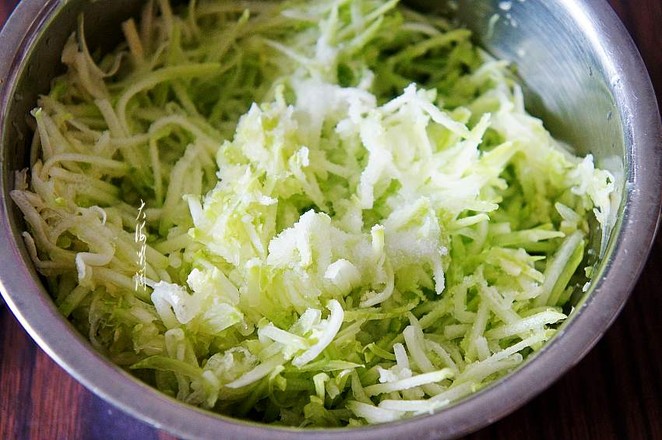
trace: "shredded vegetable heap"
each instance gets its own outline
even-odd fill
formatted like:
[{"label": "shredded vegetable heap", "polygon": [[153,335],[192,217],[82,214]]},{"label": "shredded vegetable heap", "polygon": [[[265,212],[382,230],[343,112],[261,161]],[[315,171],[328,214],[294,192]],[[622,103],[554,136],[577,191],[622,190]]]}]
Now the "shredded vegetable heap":
[{"label": "shredded vegetable heap", "polygon": [[165,393],[190,404],[238,417],[293,426],[348,426],[389,421],[438,410],[513,370],[552,336],[569,311],[568,299],[586,280],[589,223],[595,220],[607,231],[614,180],[608,172],[595,168],[591,156],[578,159],[524,110],[522,94],[507,63],[493,59],[472,44],[470,32],[437,17],[423,16],[387,0],[331,0],[271,2],[199,0],[174,11],[167,0],[149,1],[141,17],[123,24],[125,42],[109,55],[94,54],[86,44],[83,20],[62,51],[66,69],[34,111],[33,167],[19,174],[12,196],[30,227],[23,237],[36,266],[44,276],[60,310],[107,357]]}]

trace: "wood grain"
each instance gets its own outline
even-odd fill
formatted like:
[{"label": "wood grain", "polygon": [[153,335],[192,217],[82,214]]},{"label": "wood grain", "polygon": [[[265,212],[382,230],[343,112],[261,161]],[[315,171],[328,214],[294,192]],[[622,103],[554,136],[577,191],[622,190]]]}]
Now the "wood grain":
[{"label": "wood grain", "polygon": [[[646,267],[631,298],[618,319],[588,356],[555,384],[515,413],[466,438],[472,440],[560,439],[579,440],[662,439],[662,316],[662,239],[658,237]],[[107,404],[77,383],[34,344],[5,307],[0,312],[0,439],[134,440],[143,439],[173,440],[173,436],[156,430]],[[658,102],[662,102],[662,0],[610,0],[611,4],[630,31],[642,54],[658,93]],[[0,0],[0,24],[4,22],[17,0]]]}]

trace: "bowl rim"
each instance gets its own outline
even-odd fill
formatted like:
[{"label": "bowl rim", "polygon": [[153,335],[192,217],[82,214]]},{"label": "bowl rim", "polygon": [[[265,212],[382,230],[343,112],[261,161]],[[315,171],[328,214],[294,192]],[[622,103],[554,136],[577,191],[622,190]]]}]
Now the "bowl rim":
[{"label": "bowl rim", "polygon": [[[610,89],[619,106],[626,144],[630,145],[624,192],[621,203],[622,215],[615,227],[611,253],[594,285],[593,291],[552,340],[513,373],[437,413],[388,423],[357,428],[311,429],[276,427],[230,418],[186,405],[160,393],[107,361],[65,319],[49,319],[60,315],[42,285],[35,281],[35,269],[21,263],[25,255],[22,240],[14,235],[9,212],[8,176],[3,176],[3,184],[0,188],[0,247],[3,251],[4,264],[0,265],[0,293],[21,324],[42,349],[71,375],[91,391],[131,415],[184,438],[211,438],[221,432],[229,438],[269,438],[276,440],[314,437],[321,439],[359,438],[363,440],[420,436],[420,438],[452,438],[473,432],[511,413],[548,387],[587,354],[615,319],[627,300],[645,263],[656,232],[660,209],[662,186],[661,164],[662,126],[653,87],[637,48],[623,25],[605,0],[559,0],[560,6],[567,9],[575,20],[580,20],[606,71],[618,76],[621,81]],[[17,74],[17,67],[25,58],[41,27],[67,2],[60,0],[22,0],[0,32],[0,59],[12,61],[0,65],[0,78],[6,78],[0,97],[0,123],[4,122]],[[5,158],[5,146],[0,144],[0,154]],[[600,47],[598,36],[605,37]],[[623,258],[616,264],[617,255]]]}]

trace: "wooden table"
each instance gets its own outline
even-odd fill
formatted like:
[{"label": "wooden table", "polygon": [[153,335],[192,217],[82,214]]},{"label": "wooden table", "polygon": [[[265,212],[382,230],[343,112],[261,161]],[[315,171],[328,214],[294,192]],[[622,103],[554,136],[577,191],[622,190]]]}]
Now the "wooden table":
[{"label": "wooden table", "polygon": [[[468,437],[473,440],[492,439],[597,439],[662,439],[662,293],[662,238],[658,237],[642,277],[620,316],[601,341],[582,361],[554,385],[525,406],[508,417]],[[107,404],[77,383],[36,346],[5,307],[0,310],[0,439],[120,439],[124,440],[173,439],[170,435],[156,430]],[[662,0],[609,0],[627,26],[640,49],[658,91],[658,101],[662,103]],[[4,22],[17,0],[0,0],[0,24]]]}]

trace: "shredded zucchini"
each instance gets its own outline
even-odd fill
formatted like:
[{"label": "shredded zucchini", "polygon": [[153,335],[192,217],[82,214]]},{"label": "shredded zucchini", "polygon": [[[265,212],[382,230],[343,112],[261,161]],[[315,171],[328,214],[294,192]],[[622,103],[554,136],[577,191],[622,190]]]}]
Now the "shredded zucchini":
[{"label": "shredded zucchini", "polygon": [[471,33],[441,18],[418,14],[392,0],[240,1],[198,0],[174,11],[167,0],[149,1],[140,19],[124,23],[125,43],[104,57],[89,51],[81,23],[64,48],[62,59],[67,69],[34,111],[36,163],[18,176],[12,196],[30,227],[23,237],[36,266],[45,277],[59,309],[107,357],[165,393],[190,404],[268,423],[301,426],[348,426],[384,422],[437,411],[513,370],[551,337],[568,312],[567,302],[584,272],[590,220],[604,225],[609,217],[615,178],[593,165],[592,157],[577,158],[524,109],[522,93],[507,63],[493,59],[471,43]]}]

